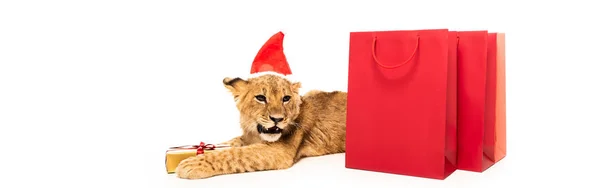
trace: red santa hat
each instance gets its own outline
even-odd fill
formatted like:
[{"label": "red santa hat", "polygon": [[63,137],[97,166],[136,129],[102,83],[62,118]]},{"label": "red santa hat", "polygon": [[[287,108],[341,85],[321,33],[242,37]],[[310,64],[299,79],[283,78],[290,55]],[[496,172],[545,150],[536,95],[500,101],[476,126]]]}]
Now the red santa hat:
[{"label": "red santa hat", "polygon": [[250,74],[248,78],[252,78],[268,74],[273,75],[279,76],[286,79],[290,81],[294,81],[291,70],[283,50],[283,44],[284,34],[280,31],[269,38],[265,43],[260,49],[255,57],[251,67]]}]

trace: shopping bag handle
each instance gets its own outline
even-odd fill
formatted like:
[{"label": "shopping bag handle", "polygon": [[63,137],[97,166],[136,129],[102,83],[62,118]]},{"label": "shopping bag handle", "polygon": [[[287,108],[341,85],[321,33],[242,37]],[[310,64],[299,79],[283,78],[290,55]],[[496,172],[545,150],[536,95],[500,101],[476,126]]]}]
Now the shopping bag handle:
[{"label": "shopping bag handle", "polygon": [[406,64],[411,61],[414,57],[418,49],[420,41],[420,37],[421,36],[417,35],[417,42],[413,52],[412,53],[408,59],[401,63],[396,65],[390,66],[383,65],[378,59],[375,52],[377,37],[378,36],[374,36],[373,38],[372,49],[372,56],[376,63],[380,66],[384,68],[391,69],[400,67]]}]

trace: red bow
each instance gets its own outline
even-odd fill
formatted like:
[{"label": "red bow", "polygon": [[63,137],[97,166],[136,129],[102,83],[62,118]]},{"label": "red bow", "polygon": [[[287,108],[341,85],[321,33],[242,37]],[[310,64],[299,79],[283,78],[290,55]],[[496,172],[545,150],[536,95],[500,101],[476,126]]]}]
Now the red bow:
[{"label": "red bow", "polygon": [[172,149],[196,149],[197,151],[196,153],[197,155],[205,153],[204,152],[204,150],[213,150],[217,147],[215,145],[211,144],[205,144],[204,142],[200,142],[200,144],[198,145],[189,145],[174,147],[169,148]]}]

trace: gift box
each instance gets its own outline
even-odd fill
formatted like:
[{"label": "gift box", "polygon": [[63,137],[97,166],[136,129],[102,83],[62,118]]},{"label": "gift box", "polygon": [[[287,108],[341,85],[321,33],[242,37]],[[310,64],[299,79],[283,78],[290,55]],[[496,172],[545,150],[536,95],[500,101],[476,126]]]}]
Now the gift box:
[{"label": "gift box", "polygon": [[176,168],[180,162],[190,157],[210,152],[215,152],[213,151],[225,149],[230,147],[229,145],[221,144],[213,145],[215,144],[206,144],[202,142],[198,145],[185,145],[181,146],[171,147],[166,151],[165,164],[167,173],[169,174],[174,173]]}]

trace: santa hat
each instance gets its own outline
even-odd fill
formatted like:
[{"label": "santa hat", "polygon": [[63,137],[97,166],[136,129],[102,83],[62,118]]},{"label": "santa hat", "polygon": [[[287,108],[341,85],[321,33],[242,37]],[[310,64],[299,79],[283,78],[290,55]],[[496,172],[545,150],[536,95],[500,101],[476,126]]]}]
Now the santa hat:
[{"label": "santa hat", "polygon": [[284,34],[280,31],[269,38],[263,45],[260,49],[255,57],[251,67],[250,74],[248,78],[253,78],[264,75],[274,75],[279,76],[286,79],[290,81],[294,81],[291,70],[283,50],[283,44]]}]

